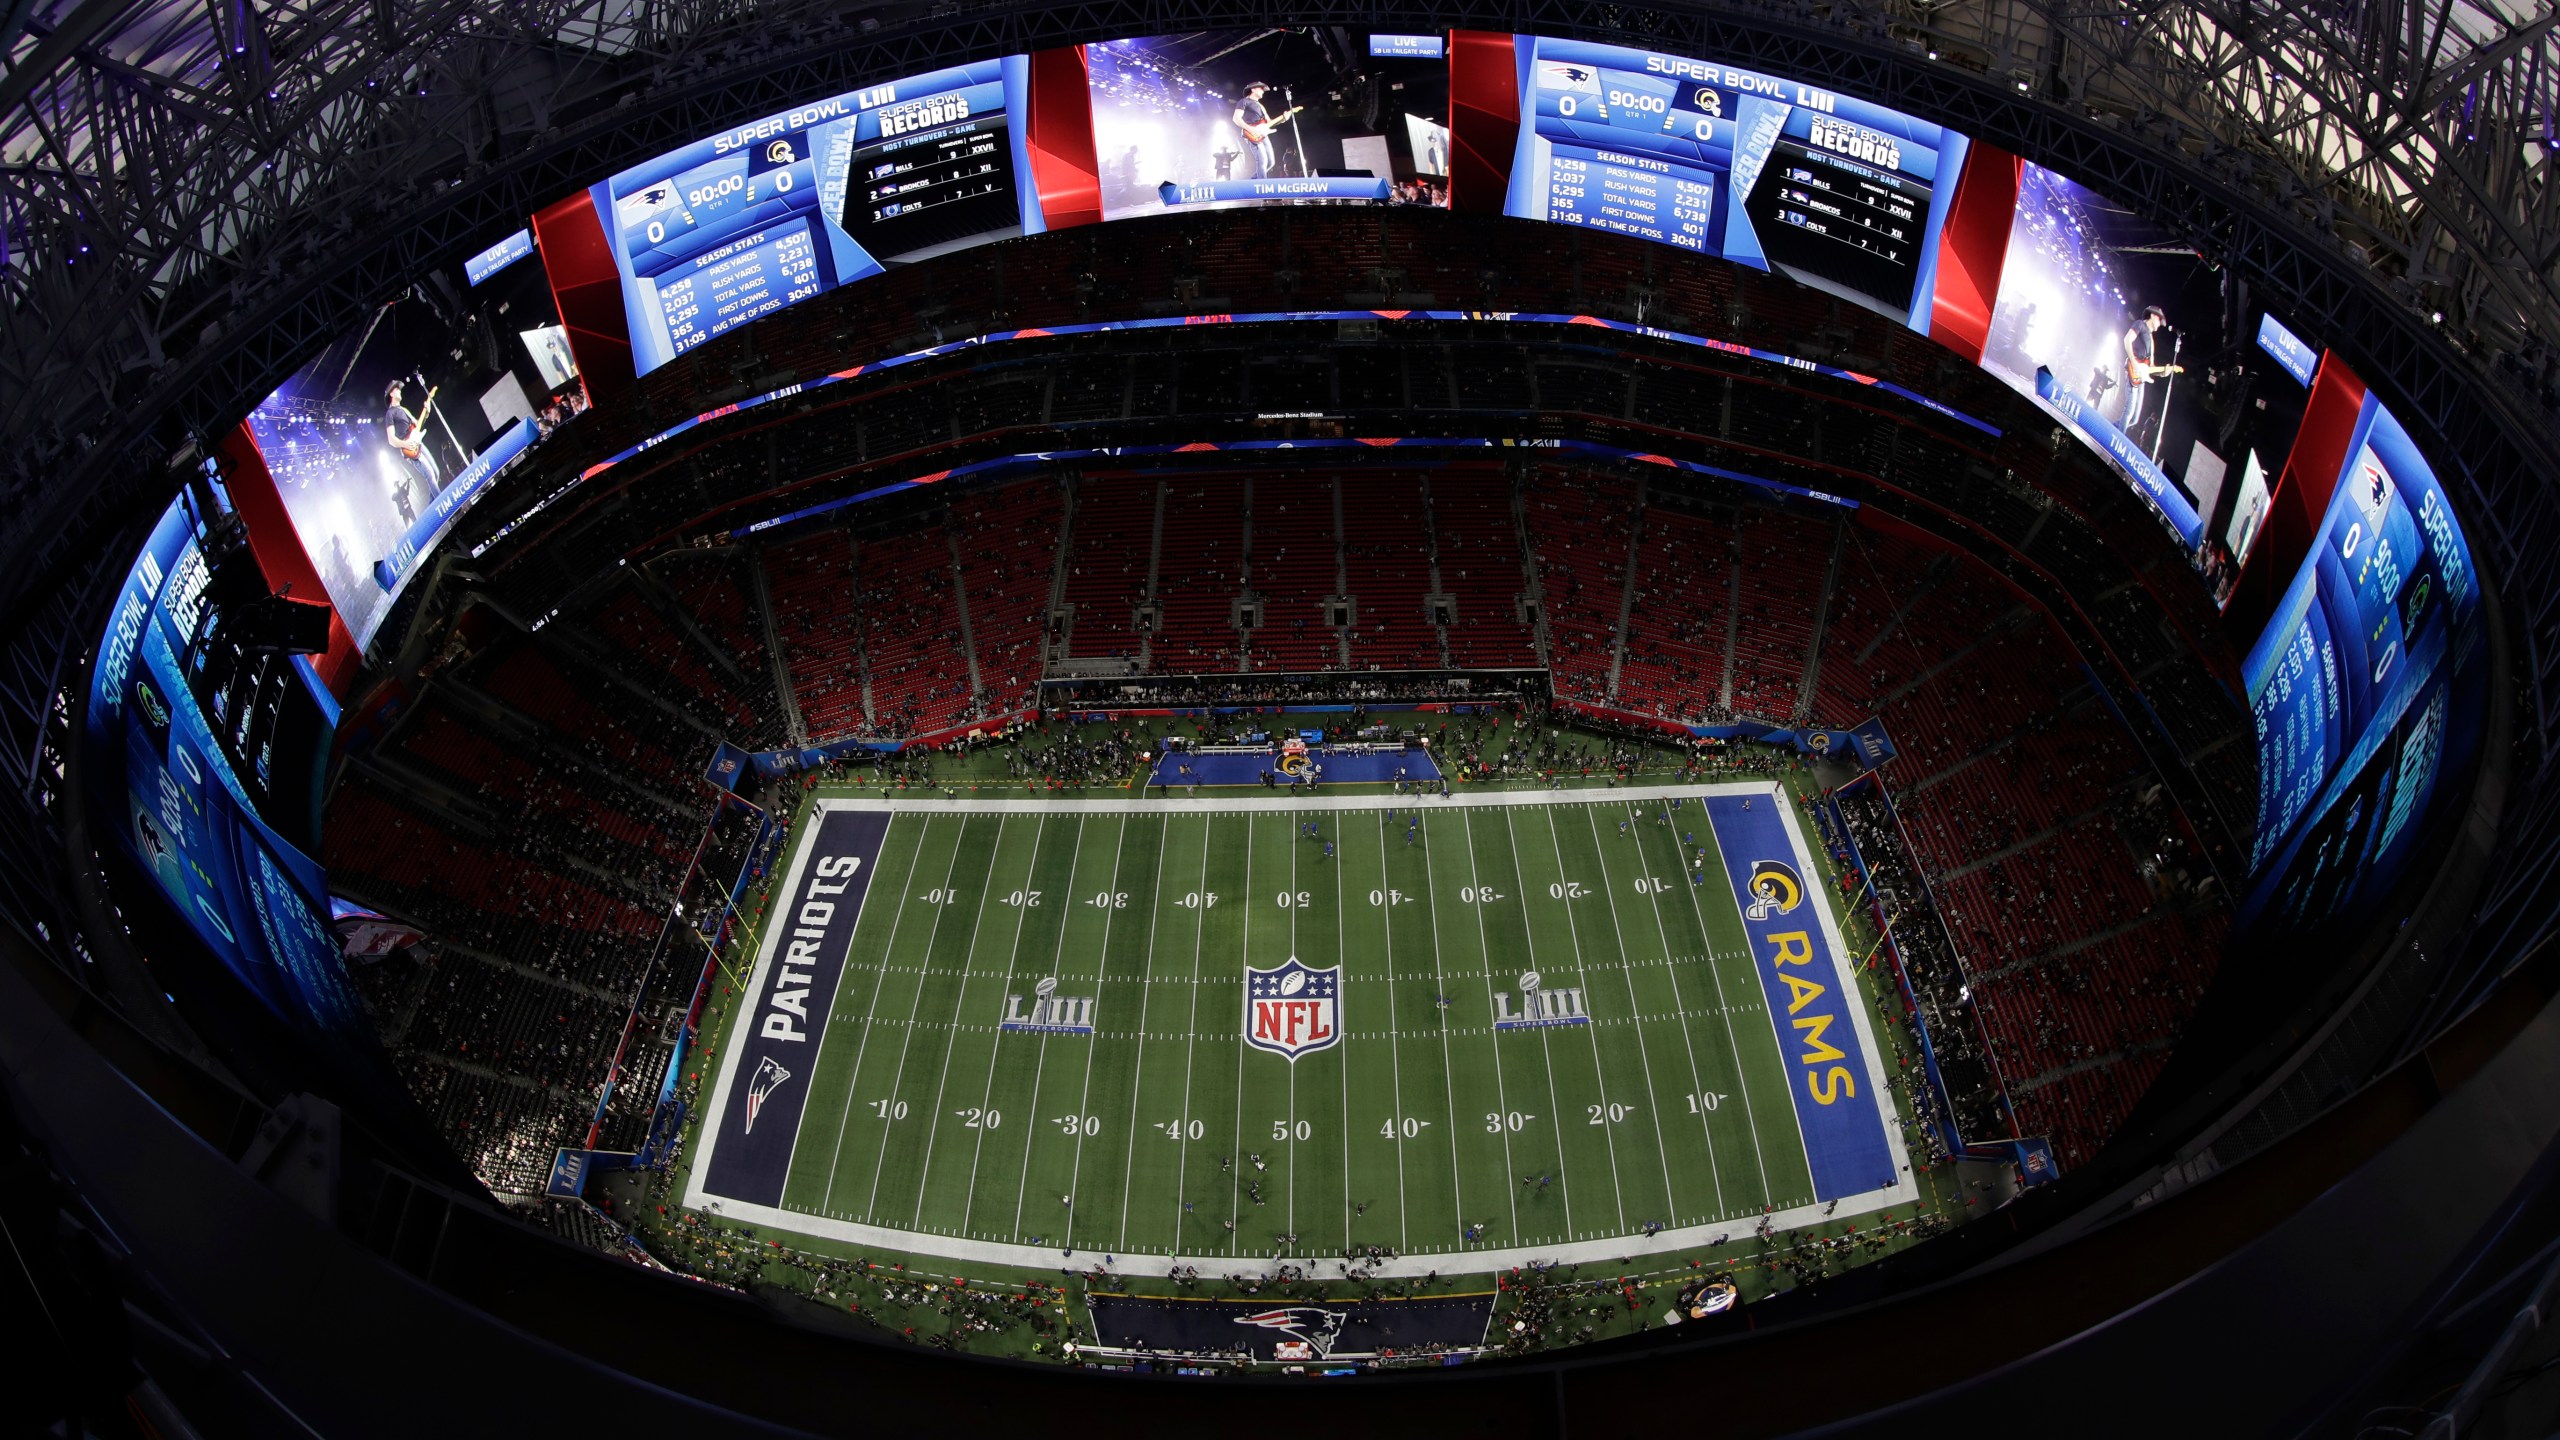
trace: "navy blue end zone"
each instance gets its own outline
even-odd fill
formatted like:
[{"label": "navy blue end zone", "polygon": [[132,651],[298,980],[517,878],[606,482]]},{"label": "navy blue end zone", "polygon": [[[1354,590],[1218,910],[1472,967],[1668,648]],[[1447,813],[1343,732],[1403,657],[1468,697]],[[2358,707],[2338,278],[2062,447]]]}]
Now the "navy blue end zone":
[{"label": "navy blue end zone", "polygon": [[[1283,788],[1299,783],[1301,777],[1281,771],[1282,756],[1276,751],[1202,753],[1177,751],[1161,754],[1147,782],[1154,786],[1259,786],[1266,771]],[[1348,750],[1314,747],[1308,753],[1326,783],[1390,783],[1400,778],[1418,783],[1438,783],[1442,774],[1425,749]]]},{"label": "navy blue end zone", "polygon": [[892,817],[882,810],[825,811],[793,866],[786,890],[788,905],[776,911],[748,992],[750,999],[731,1037],[702,1188],[721,1197],[778,1208],[809,1085],[857,921]]},{"label": "navy blue end zone", "polygon": [[1875,1070],[1860,1035],[1854,979],[1833,950],[1810,886],[1821,881],[1805,874],[1783,811],[1789,800],[1779,794],[1711,796],[1704,801],[1745,928],[1778,1043],[1818,1200],[1833,1201],[1895,1185],[1900,1177],[1876,1093]]}]

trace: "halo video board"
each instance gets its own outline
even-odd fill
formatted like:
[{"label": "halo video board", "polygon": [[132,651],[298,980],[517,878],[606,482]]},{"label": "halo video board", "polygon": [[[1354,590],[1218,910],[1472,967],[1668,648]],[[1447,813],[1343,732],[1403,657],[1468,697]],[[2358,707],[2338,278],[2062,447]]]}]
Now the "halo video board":
[{"label": "halo video board", "polygon": [[1965,137],[1926,121],[1809,84],[1704,60],[1586,42],[1518,35],[1521,121],[1504,209],[1510,215],[1609,230],[1788,274],[1802,283],[1856,300],[1924,330],[1929,326],[1939,236],[1967,147]]},{"label": "halo video board", "polygon": [[824,98],[735,126],[615,175],[592,188],[593,201],[620,274],[636,373],[644,374],[724,332],[900,262],[1043,228],[1036,188],[1021,182],[1028,169],[1018,108],[1028,88],[1024,59],[1014,57],[939,70]]}]

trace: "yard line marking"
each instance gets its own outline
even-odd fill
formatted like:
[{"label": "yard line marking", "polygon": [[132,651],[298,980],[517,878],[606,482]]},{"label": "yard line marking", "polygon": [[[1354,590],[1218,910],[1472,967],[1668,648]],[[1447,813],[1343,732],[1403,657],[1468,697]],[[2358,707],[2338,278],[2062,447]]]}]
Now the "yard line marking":
[{"label": "yard line marking", "polygon": [[[916,1218],[921,1221],[924,1193],[929,1176],[943,1100],[946,1094],[950,1060],[956,1043],[967,984],[965,977],[956,989],[951,1018],[944,1026],[947,1037],[943,1062],[939,1068],[936,1094],[926,1146],[922,1153],[916,1196]],[[964,966],[974,960],[975,944],[982,927],[986,904],[993,902],[995,863],[1001,852],[1001,829],[996,848],[991,852],[986,894],[982,898],[977,926],[973,926],[969,949],[964,956]],[[1035,828],[1035,837],[1024,870],[1026,886],[1037,859],[1038,848],[1048,817],[1043,816]],[[1011,948],[1017,952],[1025,917],[1025,907],[1016,906],[1017,925]]]},{"label": "yard line marking", "polygon": [[[910,849],[910,868],[900,883],[900,900],[891,924],[891,933],[883,950],[881,967],[875,976],[864,1014],[862,1032],[858,1039],[852,1070],[848,1078],[845,1102],[840,1114],[838,1136],[831,1154],[829,1179],[822,1197],[821,1209],[831,1209],[833,1188],[840,1168],[851,1107],[855,1102],[860,1075],[860,1068],[875,1017],[881,983],[889,971],[888,961],[896,952],[896,940],[911,898],[905,893],[918,867],[925,839],[932,831],[931,817],[927,816],[915,843]],[[955,836],[953,853],[955,863],[958,844]],[[894,1101],[895,1088],[893,1079],[891,1097]],[[894,818],[890,829],[895,832]],[[884,848],[888,838],[884,835]],[[946,872],[945,886],[949,878]]]},{"label": "yard line marking", "polygon": [[[1079,1114],[1087,1113],[1091,1100],[1090,1087],[1095,1056],[1105,1036],[1097,1030],[1087,1046],[1082,1085],[1077,1109]],[[1096,1008],[1107,972],[1112,934],[1116,925],[1116,913],[1107,913],[1104,937],[1096,972]],[[1082,1151],[1087,1137],[1080,1130],[1075,1140],[1068,1193],[1075,1194],[1080,1184]],[[1129,819],[1123,815],[1119,840],[1115,842],[1113,885],[1115,892],[1120,882],[1120,869],[1125,853],[1125,838]],[[1164,846],[1159,842],[1159,857],[1152,909],[1161,904],[1161,872]],[[1134,1150],[1137,1101],[1133,1074],[1132,1110],[1129,1141]],[[1071,1215],[1062,1236],[1067,1243],[1063,1248],[1072,1248],[1073,1219]],[[1149,928],[1148,965],[1152,966],[1154,925],[1151,919]],[[1145,994],[1151,993],[1152,986],[1142,987],[1141,1037],[1144,1029]],[[1144,1045],[1142,1037],[1138,1047],[1142,1062]]]},{"label": "yard line marking", "polygon": [[[1161,886],[1164,851],[1168,846],[1173,824],[1167,819],[1164,826],[1165,833],[1159,844],[1157,905],[1150,926],[1148,960],[1150,981],[1142,995],[1137,1061],[1133,1068],[1128,1144],[1124,1161],[1123,1200],[1117,1249],[1127,1251],[1128,1211],[1132,1193],[1139,1110],[1142,1099],[1143,1063],[1146,1054],[1147,1022],[1154,987],[1152,966],[1156,933],[1161,927],[1163,892]],[[1197,974],[1197,926],[1201,912],[1195,907],[1194,979]],[[1205,834],[1207,822],[1204,816],[1204,836],[1201,854],[1204,886],[1207,849]],[[1188,1122],[1187,1078],[1181,1120]],[[1195,1016],[1197,987],[1192,988]],[[1178,1170],[1176,1191],[1182,1187]],[[1177,1230],[1176,1249],[1181,1237]]]},{"label": "yard line marking", "polygon": [[[1664,967],[1672,987],[1675,1009],[1686,1015],[1688,1008],[1681,996],[1677,966],[1671,961],[1671,951],[1657,893],[1648,885],[1646,892],[1655,919],[1664,957]],[[1713,1134],[1706,1111],[1702,1106],[1698,1112],[1702,1145],[1709,1158],[1719,1220],[1732,1214],[1730,1203],[1722,1192],[1720,1163],[1715,1155]],[[1684,1023],[1680,1027],[1689,1066],[1694,1095],[1704,1089],[1695,1054],[1695,1043],[1689,1026]],[[1596,806],[1587,814],[1596,847],[1602,855],[1603,872],[1607,874],[1606,848],[1596,827]],[[1627,975],[1631,999],[1633,995],[1632,971]],[[1763,1167],[1763,1195],[1768,1190]],[[1726,1022],[1729,1038],[1732,1034],[1729,1018]],[[1737,1073],[1740,1062],[1738,1052],[1736,1057]]]},{"label": "yard line marking", "polygon": [[[1230,1256],[1237,1254],[1243,1233],[1241,1217],[1241,1193],[1244,1151],[1241,1143],[1244,1051],[1249,1047],[1240,1042],[1236,1047],[1234,1106],[1234,1137],[1228,1166],[1231,1176],[1230,1212],[1238,1218],[1235,1229],[1230,1232],[1227,1251]],[[1252,861],[1257,834],[1249,815],[1246,819],[1247,847],[1242,904],[1246,907],[1240,924],[1242,936],[1240,944],[1246,971],[1251,969],[1250,951],[1253,929],[1250,906],[1253,878]]]},{"label": "yard line marking", "polygon": [[[1038,1037],[1038,1045],[1028,1103],[1030,1112],[1026,1118],[1024,1146],[1018,1174],[1017,1201],[1013,1232],[1017,1239],[1021,1232],[1021,1215],[1027,1190],[1027,1180],[1034,1140],[1041,1122],[1038,1113],[1040,1084],[1045,1072],[1046,1051],[1053,1036],[1044,1031]],[[1054,978],[1062,961],[1065,936],[1072,915],[1077,891],[1076,882],[1084,845],[1085,818],[1080,816],[1077,821],[1077,831],[1066,893],[1061,898],[1063,908],[1049,973]],[[989,1080],[990,1096],[997,1055],[1000,1051],[1004,1032],[1000,1026],[996,1051],[991,1051]],[[977,1162],[973,1161],[971,1191],[975,1194]],[[1115,847],[1114,878],[1116,884],[1117,851]],[[1120,829],[1125,838],[1126,821],[1124,817]],[[1080,1136],[1082,1105],[1078,1106]],[[1071,1213],[1062,1229],[1071,1224]],[[982,1154],[984,1137],[982,1131],[980,1142]],[[1072,1186],[1066,1194],[1073,1195]]]},{"label": "yard line marking", "polygon": [[[1693,884],[1690,888],[1693,912],[1697,917],[1701,939],[1707,954],[1706,966],[1715,985],[1719,1004],[1727,1009],[1725,1024],[1735,1062],[1737,1082],[1740,1088],[1760,1170],[1765,1204],[1774,1199],[1766,1170],[1765,1151],[1756,1121],[1756,1107],[1751,1100],[1746,1058],[1741,1048],[1730,1017],[1730,1003],[1722,983],[1712,934],[1703,918],[1703,906],[1698,893],[1705,886]],[[1803,1142],[1799,1132],[1799,1149]]]},{"label": "yard line marking", "polygon": [[[909,1052],[916,1029],[916,1015],[920,1007],[924,979],[920,976],[915,992],[911,997],[910,1014],[903,1028],[899,1060],[894,1075],[902,1082],[904,1062]],[[872,1185],[863,1211],[866,1217],[875,1216],[880,1178],[885,1169],[885,1158],[892,1128],[884,1125],[879,1150],[875,1158]],[[951,908],[947,902],[936,905],[936,922],[925,950],[928,972],[933,943],[938,940],[942,919]],[[990,848],[988,875],[992,876],[995,848],[1000,847],[1003,830],[1009,819],[1000,817],[995,846]],[[972,929],[969,949],[974,950],[977,924],[983,921],[985,900],[984,893]],[[943,889],[948,890],[951,873],[955,870],[959,840],[955,840],[952,863],[947,870]],[[961,839],[965,839],[966,829],[964,825]]]},{"label": "yard line marking", "polygon": [[[1293,1058],[1289,1066],[1289,1092],[1288,1121],[1283,1143],[1287,1146],[1288,1184],[1289,1188],[1287,1233],[1295,1234],[1297,1083],[1297,1069]],[[1289,954],[1292,959],[1297,957],[1300,907],[1294,903],[1299,881],[1298,857],[1301,849],[1294,831],[1290,851],[1290,887],[1293,902],[1288,908],[1290,931]],[[1342,1009],[1343,988],[1337,975],[1336,1021],[1338,1030]]]},{"label": "yard line marking", "polygon": [[[1564,1180],[1563,1193],[1567,1239],[1574,1238],[1578,1232],[1574,1226],[1572,1191],[1566,1156],[1563,1105],[1554,1080],[1551,1040],[1552,1027],[1541,1027],[1536,1031],[1541,1047],[1556,1138],[1556,1162],[1560,1178]],[[1537,970],[1535,928],[1530,913],[1529,888],[1520,864],[1515,825],[1516,810],[1503,814],[1506,839],[1514,863],[1515,889],[1531,968]],[[1616,1187],[1614,1142],[1609,1140],[1604,1126],[1604,1140],[1610,1148],[1613,1193]],[[1622,1230],[1624,1226],[1622,1196],[1616,1206]]]},{"label": "yard line marking", "polygon": [[[1619,1229],[1627,1230],[1622,1187],[1619,1180],[1614,1138],[1617,1123],[1604,1113],[1604,1133],[1611,1159],[1611,1176],[1616,1197]],[[1581,1025],[1591,1045],[1594,1070],[1604,1110],[1611,1103],[1608,1082],[1600,1052],[1598,1024]],[[1574,914],[1572,899],[1563,899],[1573,946],[1578,979],[1587,987],[1588,977],[1581,950],[1577,918]],[[1551,848],[1559,878],[1565,874],[1554,823],[1554,810],[1545,811],[1550,828]],[[1515,826],[1514,837],[1515,870],[1518,864]]]},{"label": "yard line marking", "polygon": [[[1394,1118],[1398,1122],[1408,1113],[1401,1097],[1401,1027],[1397,1007],[1391,906],[1379,905],[1384,952],[1387,956],[1387,990],[1390,1015],[1388,1046],[1395,1099]],[[1409,1245],[1408,1187],[1403,1156],[1404,1138],[1400,1134],[1393,1140],[1397,1169],[1397,1196],[1399,1204],[1399,1251]],[[1379,882],[1382,890],[1387,887],[1386,813],[1379,815]],[[1349,1207],[1349,1135],[1352,1128],[1348,1111],[1347,1064],[1345,1068],[1345,1094],[1346,1211]]]},{"label": "yard line marking", "polygon": [[[1619,916],[1614,885],[1609,882],[1605,856],[1596,827],[1596,815],[1586,809],[1586,818],[1590,821],[1596,854],[1600,857],[1604,892],[1618,946],[1620,963],[1616,967],[1627,987],[1630,1021],[1635,1031],[1648,1094],[1659,1111],[1662,1096],[1650,1066],[1642,1007],[1635,994],[1632,973],[1634,967],[1626,951],[1623,926]],[[1665,1203],[1673,1212],[1665,1217],[1665,1224],[1678,1224],[1676,1191],[1671,1180],[1660,1113],[1652,1118],[1665,1189]],[[1551,841],[1556,844],[1560,869],[1560,842],[1554,820],[1555,811],[1549,810]],[[1598,1037],[1594,1026],[1593,1043],[1597,1061]],[[1710,1149],[1711,1173],[1715,1163]],[[1687,1026],[1682,1025],[1685,1040]]]},{"label": "yard line marking", "polygon": [[1431,856],[1431,844],[1427,832],[1422,839],[1426,871],[1426,893],[1430,900],[1436,1007],[1439,1013],[1438,1029],[1443,1055],[1444,1083],[1451,1153],[1452,1192],[1458,1227],[1462,1234],[1467,1227],[1461,1179],[1463,1172],[1457,1140],[1459,1124],[1454,1102],[1453,1062],[1451,1058],[1449,1040],[1451,1026],[1445,1002],[1447,995],[1437,919],[1439,910],[1436,894],[1436,877]]},{"label": "yard line marking", "polygon": [[[1346,1248],[1352,1223],[1351,1144],[1352,1123],[1350,1115],[1349,1054],[1346,1046],[1339,1057],[1338,1069],[1342,1102],[1338,1127],[1341,1133],[1343,1196],[1342,1219]],[[1336,948],[1335,961],[1347,978],[1348,966],[1343,872],[1338,868],[1335,873]],[[1337,859],[1347,865],[1349,842],[1347,832],[1343,836]],[[1389,989],[1392,993],[1392,969],[1390,965]],[[1341,989],[1347,998],[1347,982]]]},{"label": "yard line marking", "polygon": [[[1187,1184],[1188,1121],[1191,1117],[1199,987],[1199,968],[1207,907],[1204,903],[1194,908],[1195,931],[1189,1018],[1186,1022],[1186,1057],[1177,1142],[1176,1206],[1181,1203],[1181,1191]],[[1205,895],[1208,858],[1212,848],[1209,838],[1213,830],[1213,820],[1204,817],[1201,844],[1201,867],[1197,893]],[[1175,1211],[1177,1246],[1181,1237],[1179,1209]],[[1126,1247],[1126,1233],[1124,1221],[1122,1244]]]},{"label": "yard line marking", "polygon": [[[1516,1244],[1523,1240],[1519,1227],[1514,1182],[1518,1176],[1506,1121],[1511,1112],[1497,1032],[1487,1027],[1488,1044],[1493,1057],[1500,1115],[1495,1127],[1503,1142],[1505,1162],[1504,1192],[1509,1205],[1512,1239]],[[1465,816],[1461,821],[1467,832],[1467,849],[1471,887],[1481,895],[1482,888],[1473,853],[1472,816]],[[1478,918],[1479,951],[1489,967],[1491,951],[1485,928],[1482,903],[1469,905]],[[1489,968],[1483,974],[1488,1014],[1492,1013],[1492,976]]]}]

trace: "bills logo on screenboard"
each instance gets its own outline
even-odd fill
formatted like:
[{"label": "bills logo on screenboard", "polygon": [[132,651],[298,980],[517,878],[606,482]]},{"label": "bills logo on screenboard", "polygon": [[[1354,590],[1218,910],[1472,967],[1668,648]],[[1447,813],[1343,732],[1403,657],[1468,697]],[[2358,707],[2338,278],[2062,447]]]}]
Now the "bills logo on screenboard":
[{"label": "bills logo on screenboard", "polygon": [[822,814],[782,888],[788,902],[775,911],[733,1040],[714,1114],[715,1137],[704,1167],[703,1189],[728,1198],[766,1205],[778,1204],[808,1092],[805,1080],[821,1047],[853,935],[890,822],[885,811],[832,810]]},{"label": "bills logo on screenboard", "polygon": [[1341,1036],[1339,985],[1340,967],[1308,967],[1294,957],[1271,969],[1248,969],[1244,1038],[1254,1047],[1285,1056],[1293,1063],[1298,1057],[1337,1045]]}]

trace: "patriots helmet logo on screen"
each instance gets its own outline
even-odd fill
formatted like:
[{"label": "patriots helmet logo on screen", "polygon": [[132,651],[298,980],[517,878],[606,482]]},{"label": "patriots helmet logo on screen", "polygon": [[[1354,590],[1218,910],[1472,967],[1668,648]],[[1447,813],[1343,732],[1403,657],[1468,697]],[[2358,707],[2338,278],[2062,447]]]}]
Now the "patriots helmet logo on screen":
[{"label": "patriots helmet logo on screen", "polygon": [[1274,1332],[1290,1338],[1275,1342],[1275,1351],[1290,1350],[1298,1353],[1280,1354],[1276,1358],[1324,1358],[1333,1350],[1349,1317],[1345,1312],[1309,1306],[1297,1306],[1274,1309],[1236,1318],[1233,1323]]},{"label": "patriots helmet logo on screen", "polygon": [[751,1079],[746,1097],[744,1123],[741,1133],[751,1133],[760,1109],[773,1092],[791,1077],[791,1072],[769,1056],[762,1056]]},{"label": "patriots helmet logo on screen", "polygon": [[1285,1056],[1293,1063],[1298,1057],[1334,1046],[1341,1040],[1340,967],[1309,967],[1294,957],[1271,969],[1248,969],[1244,1036],[1251,1046]]},{"label": "patriots helmet logo on screen", "polygon": [[1803,883],[1793,866],[1779,860],[1765,859],[1754,863],[1745,887],[1753,900],[1745,909],[1746,916],[1753,921],[1765,921],[1773,916],[1792,912],[1804,899]]}]

